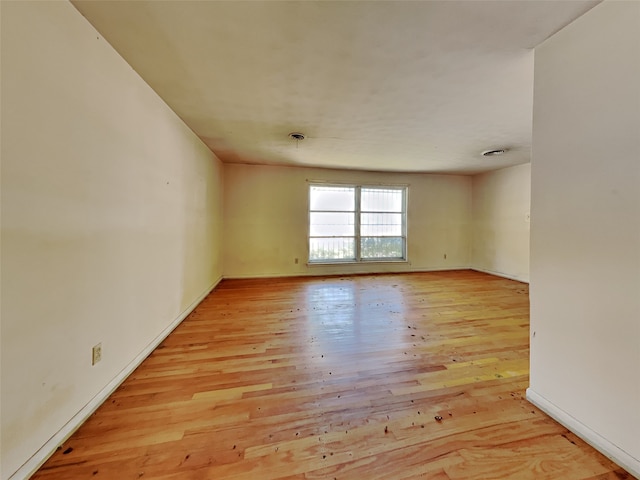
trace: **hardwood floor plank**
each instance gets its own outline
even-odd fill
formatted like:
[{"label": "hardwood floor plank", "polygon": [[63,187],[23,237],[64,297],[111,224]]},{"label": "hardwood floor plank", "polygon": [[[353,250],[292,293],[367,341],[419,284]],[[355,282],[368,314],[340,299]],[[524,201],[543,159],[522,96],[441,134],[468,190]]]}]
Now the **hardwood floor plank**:
[{"label": "hardwood floor plank", "polygon": [[523,394],[528,384],[529,355],[528,288],[525,284],[472,271],[440,272],[336,277],[224,280],[91,417],[36,473],[33,479],[151,479],[170,480],[235,479],[284,480],[313,479],[393,480],[427,478],[434,480],[527,479],[604,480],[632,477],[526,401]]}]

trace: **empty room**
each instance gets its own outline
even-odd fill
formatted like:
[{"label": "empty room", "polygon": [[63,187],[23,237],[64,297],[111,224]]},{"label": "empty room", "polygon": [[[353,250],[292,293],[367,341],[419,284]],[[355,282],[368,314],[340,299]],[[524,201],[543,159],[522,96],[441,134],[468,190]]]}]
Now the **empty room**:
[{"label": "empty room", "polygon": [[528,479],[596,480],[640,478],[640,2],[635,0],[413,1],[4,1],[0,2],[1,65],[0,480],[49,479],[273,480]]}]

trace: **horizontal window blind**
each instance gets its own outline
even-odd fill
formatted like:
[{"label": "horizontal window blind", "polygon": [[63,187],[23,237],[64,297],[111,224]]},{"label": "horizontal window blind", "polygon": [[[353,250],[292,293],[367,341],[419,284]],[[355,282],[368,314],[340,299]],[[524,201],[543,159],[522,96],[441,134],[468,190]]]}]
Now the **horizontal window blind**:
[{"label": "horizontal window blind", "polygon": [[406,260],[406,187],[390,187],[310,185],[309,198],[309,263],[316,263]]}]

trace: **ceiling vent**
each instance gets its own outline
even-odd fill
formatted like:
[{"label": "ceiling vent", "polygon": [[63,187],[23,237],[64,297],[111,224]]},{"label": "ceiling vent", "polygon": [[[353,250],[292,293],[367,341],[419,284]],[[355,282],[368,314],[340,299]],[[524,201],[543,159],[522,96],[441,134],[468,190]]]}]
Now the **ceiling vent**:
[{"label": "ceiling vent", "polygon": [[504,154],[508,150],[504,149],[492,149],[494,150],[489,150],[482,152],[482,155],[485,156],[489,157],[490,156],[496,156]]}]

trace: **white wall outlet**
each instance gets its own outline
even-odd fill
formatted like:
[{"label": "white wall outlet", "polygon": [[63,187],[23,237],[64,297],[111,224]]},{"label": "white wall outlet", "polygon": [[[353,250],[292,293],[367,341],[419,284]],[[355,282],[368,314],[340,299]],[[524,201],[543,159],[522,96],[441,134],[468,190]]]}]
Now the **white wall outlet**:
[{"label": "white wall outlet", "polygon": [[92,349],[92,365],[94,365],[99,362],[101,361],[102,355],[102,347],[101,343],[97,343]]}]

